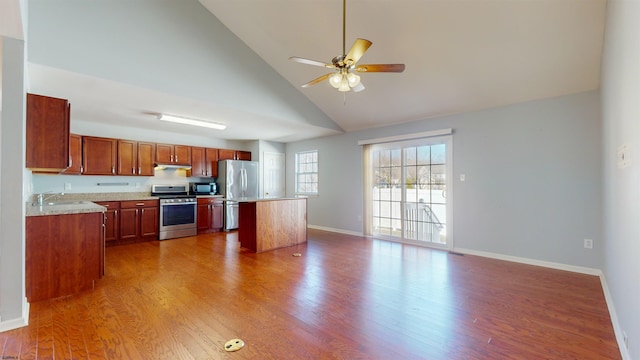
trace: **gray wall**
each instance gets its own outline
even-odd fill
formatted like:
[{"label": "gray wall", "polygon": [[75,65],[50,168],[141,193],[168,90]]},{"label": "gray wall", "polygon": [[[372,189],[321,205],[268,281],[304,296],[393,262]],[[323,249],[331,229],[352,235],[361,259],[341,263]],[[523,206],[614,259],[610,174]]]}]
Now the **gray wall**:
[{"label": "gray wall", "polygon": [[[287,144],[287,194],[292,195],[294,191],[294,158],[297,151],[317,149],[319,153],[319,197],[309,198],[308,224],[362,234],[362,223],[358,217],[363,215],[362,150],[356,143],[360,140],[449,128],[453,128],[453,235],[455,248],[486,252],[598,269],[602,267],[602,219],[600,140],[599,92],[584,93],[416,122]],[[583,238],[594,239],[594,250],[583,249]],[[466,176],[465,183],[458,180],[463,172]]]},{"label": "gray wall", "polygon": [[0,188],[0,314],[1,319],[0,330],[5,326],[14,327],[20,323],[23,315],[24,283],[24,213],[23,190],[24,156],[24,141],[25,135],[24,126],[25,106],[24,73],[24,41],[10,38],[3,38],[2,65],[2,110],[0,114]]},{"label": "gray wall", "polygon": [[92,0],[29,0],[29,25],[28,62],[62,69],[198,100],[214,105],[241,110],[265,117],[288,119],[340,131],[338,126],[251,50],[202,5],[196,0]]},{"label": "gray wall", "polygon": [[[629,354],[636,359],[640,358],[640,225],[639,217],[640,211],[640,121],[640,67],[640,43],[637,38],[640,33],[640,1],[609,0],[607,4],[607,13],[602,78],[602,98],[604,137],[604,165],[603,169],[604,183],[604,236],[605,240],[604,257],[604,272],[617,314],[613,313],[619,321],[621,329],[627,333],[629,341]],[[619,169],[617,165],[617,155],[618,147],[624,144],[630,145],[631,167]]]}]

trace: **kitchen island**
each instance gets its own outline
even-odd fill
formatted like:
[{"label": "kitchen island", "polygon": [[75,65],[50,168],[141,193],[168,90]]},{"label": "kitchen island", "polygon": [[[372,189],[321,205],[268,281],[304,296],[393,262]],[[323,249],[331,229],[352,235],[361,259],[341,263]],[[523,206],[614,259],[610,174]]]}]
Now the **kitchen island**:
[{"label": "kitchen island", "polygon": [[257,253],[300,244],[307,241],[307,198],[275,198],[273,199],[262,199],[247,201],[239,201],[239,221],[238,236],[242,247]]}]

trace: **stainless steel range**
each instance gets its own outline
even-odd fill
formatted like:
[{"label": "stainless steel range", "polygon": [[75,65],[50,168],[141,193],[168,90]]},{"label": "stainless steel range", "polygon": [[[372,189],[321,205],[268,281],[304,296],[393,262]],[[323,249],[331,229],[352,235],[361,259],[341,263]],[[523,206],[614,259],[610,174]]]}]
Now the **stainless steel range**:
[{"label": "stainless steel range", "polygon": [[189,187],[186,185],[152,185],[152,190],[151,195],[159,197],[160,210],[159,221],[159,240],[163,240],[197,235],[197,201],[196,197],[192,195],[188,195]]}]

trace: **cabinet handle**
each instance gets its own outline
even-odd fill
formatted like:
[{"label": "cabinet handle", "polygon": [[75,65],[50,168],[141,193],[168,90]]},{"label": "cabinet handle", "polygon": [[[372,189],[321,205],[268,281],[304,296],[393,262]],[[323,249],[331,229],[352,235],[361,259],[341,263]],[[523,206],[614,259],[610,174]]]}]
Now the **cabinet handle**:
[{"label": "cabinet handle", "polygon": [[136,206],[143,206],[146,204],[142,203],[136,203]]},{"label": "cabinet handle", "polygon": [[132,167],[132,174],[135,174],[135,168]]},{"label": "cabinet handle", "polygon": [[108,207],[111,205],[107,204],[106,204],[101,206]]},{"label": "cabinet handle", "polygon": [[179,156],[175,155],[175,160],[176,164],[178,161],[178,157]]},{"label": "cabinet handle", "polygon": [[115,166],[112,166],[112,174],[115,174]]},{"label": "cabinet handle", "polygon": [[141,172],[141,167],[139,167],[138,170],[138,174],[142,173]]},{"label": "cabinet handle", "polygon": [[173,155],[170,155],[170,162],[171,162],[175,161],[173,159]]}]

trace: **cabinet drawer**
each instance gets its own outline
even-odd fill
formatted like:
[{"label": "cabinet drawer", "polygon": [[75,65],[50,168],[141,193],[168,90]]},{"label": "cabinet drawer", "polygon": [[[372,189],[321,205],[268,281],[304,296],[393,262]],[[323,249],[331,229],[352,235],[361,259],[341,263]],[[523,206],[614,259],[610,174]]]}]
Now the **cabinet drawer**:
[{"label": "cabinet drawer", "polygon": [[120,202],[118,201],[95,201],[95,203],[101,206],[103,206],[107,208],[107,210],[116,210],[120,208]]},{"label": "cabinet drawer", "polygon": [[222,199],[220,198],[210,197],[212,198],[198,198],[197,200],[198,205],[211,204],[218,202],[222,203]]},{"label": "cabinet drawer", "polygon": [[135,201],[121,201],[119,206],[123,209],[130,208],[151,207],[155,207],[159,206],[159,201],[157,200],[139,200]]}]

